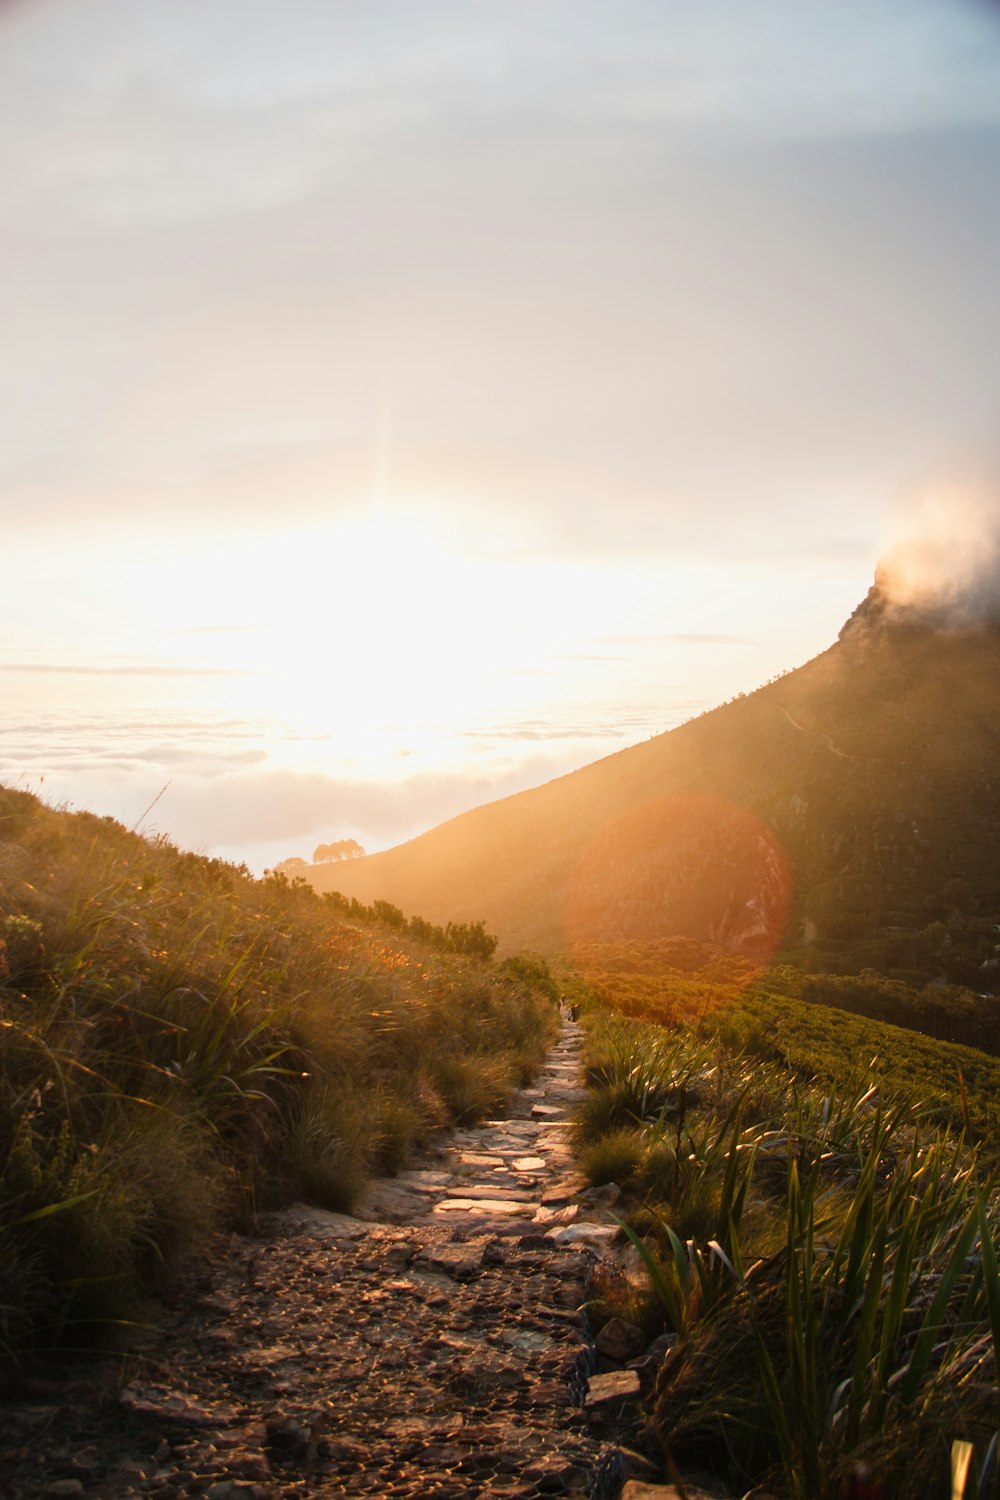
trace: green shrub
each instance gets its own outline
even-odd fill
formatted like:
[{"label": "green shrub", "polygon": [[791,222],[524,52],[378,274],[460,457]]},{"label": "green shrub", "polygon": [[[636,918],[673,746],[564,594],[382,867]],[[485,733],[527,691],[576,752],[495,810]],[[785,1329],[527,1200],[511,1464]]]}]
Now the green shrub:
[{"label": "green shrub", "polygon": [[634,1178],[643,1160],[645,1149],[642,1134],[636,1129],[618,1128],[611,1130],[582,1148],[578,1157],[580,1169],[592,1184],[596,1186],[613,1182],[621,1185]]}]

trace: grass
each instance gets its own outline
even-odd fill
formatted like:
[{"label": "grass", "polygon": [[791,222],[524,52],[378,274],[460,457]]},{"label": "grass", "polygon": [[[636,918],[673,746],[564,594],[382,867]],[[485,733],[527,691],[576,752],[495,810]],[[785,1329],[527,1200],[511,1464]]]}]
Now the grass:
[{"label": "grass", "polygon": [[0,788],[0,1375],[12,1376],[55,1351],[92,1348],[136,1317],[150,1295],[169,1290],[180,1268],[225,1224],[248,1225],[259,1210],[300,1195],[329,1207],[348,1208],[369,1174],[397,1170],[433,1129],[493,1113],[541,1058],[556,1021],[551,996],[516,970],[426,944],[368,914],[349,917],[309,888],[192,855],[128,832],[111,820],[52,810],[24,792]]},{"label": "grass", "polygon": [[[876,1061],[842,1082],[805,1077],[772,1048],[767,1057],[733,1049],[725,1032],[708,1038],[622,1017],[593,1000],[587,1013],[587,1062],[593,1098],[581,1110],[581,1135],[595,1160],[618,1153],[624,1125],[614,1113],[626,1097],[638,1104],[631,1117],[623,1218],[644,1270],[643,1308],[679,1336],[660,1370],[649,1414],[652,1435],[677,1468],[720,1470],[740,1494],[757,1483],[788,1500],[833,1500],[862,1471],[898,1500],[951,1493],[952,1466],[971,1459],[961,1495],[996,1496],[996,1436],[1000,1423],[1000,1284],[994,1248],[1000,1229],[996,1172],[986,1146],[941,1126],[939,1100],[921,1101],[912,1085],[898,1093]],[[601,1313],[639,1317],[635,1284],[602,1287]],[[610,1121],[603,1136],[593,1125],[601,1117]]]}]

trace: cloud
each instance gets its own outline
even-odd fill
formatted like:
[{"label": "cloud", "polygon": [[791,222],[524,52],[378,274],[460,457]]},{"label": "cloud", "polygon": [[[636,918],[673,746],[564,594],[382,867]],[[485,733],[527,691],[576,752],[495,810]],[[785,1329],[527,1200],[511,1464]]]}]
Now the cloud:
[{"label": "cloud", "polygon": [[178,677],[228,677],[253,675],[236,669],[204,667],[145,662],[141,663],[119,664],[51,662],[0,662],[0,672],[9,674],[95,676]]},{"label": "cloud", "polygon": [[899,618],[931,618],[957,628],[1000,623],[1000,484],[937,483],[910,499],[898,512],[896,538],[877,571],[876,588]]}]

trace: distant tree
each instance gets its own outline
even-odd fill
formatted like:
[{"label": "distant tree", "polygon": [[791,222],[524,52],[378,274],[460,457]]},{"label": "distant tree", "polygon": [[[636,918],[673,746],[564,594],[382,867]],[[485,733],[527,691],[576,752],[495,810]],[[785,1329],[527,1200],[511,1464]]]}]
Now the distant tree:
[{"label": "distant tree", "polygon": [[304,858],[295,856],[284,859],[274,866],[274,873],[279,874],[283,873],[287,874],[304,869],[308,867],[308,863]]},{"label": "distant tree", "polygon": [[366,851],[355,839],[343,839],[327,844],[319,844],[313,854],[313,863],[337,862],[341,860],[363,857]]}]

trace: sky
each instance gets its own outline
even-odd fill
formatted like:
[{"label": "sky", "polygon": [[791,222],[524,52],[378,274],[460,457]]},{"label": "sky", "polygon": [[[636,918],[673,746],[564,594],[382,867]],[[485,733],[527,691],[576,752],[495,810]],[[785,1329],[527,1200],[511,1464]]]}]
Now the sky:
[{"label": "sky", "polygon": [[831,643],[902,525],[959,480],[996,472],[1000,363],[1000,6],[968,0],[699,0],[422,0],[9,0],[0,6],[0,573],[7,627],[0,642],[0,779],[259,868],[337,837],[382,849],[474,804],[538,783],[666,728],[807,659]]}]

